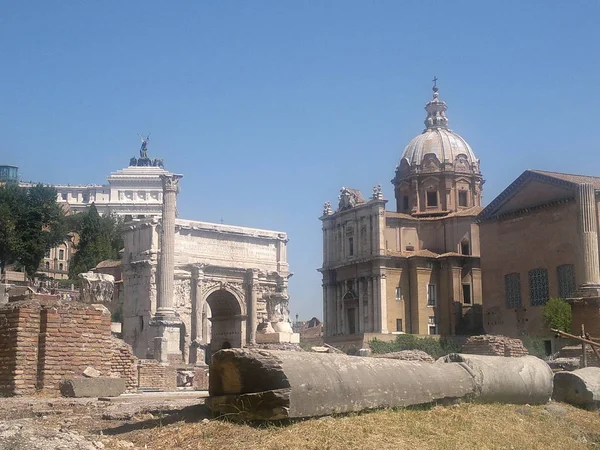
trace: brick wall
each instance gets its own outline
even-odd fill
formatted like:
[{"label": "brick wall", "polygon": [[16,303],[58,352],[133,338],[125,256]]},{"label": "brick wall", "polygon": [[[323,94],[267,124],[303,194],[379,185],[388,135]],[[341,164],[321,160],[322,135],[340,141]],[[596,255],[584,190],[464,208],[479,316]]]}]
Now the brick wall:
[{"label": "brick wall", "polygon": [[117,376],[126,380],[126,392],[132,392],[137,390],[138,376],[137,359],[133,354],[132,347],[122,340],[111,336],[111,349],[112,349],[110,365],[111,376]]},{"label": "brick wall", "polygon": [[151,359],[140,359],[138,363],[138,387],[142,390],[166,390],[166,366],[155,360]]},{"label": "brick wall", "polygon": [[[484,326],[486,333],[516,337],[523,334],[551,337],[552,333],[544,327],[542,316],[543,307],[531,305],[528,274],[531,269],[544,268],[548,271],[549,298],[559,296],[557,267],[564,264],[576,264],[578,244],[577,209],[575,201],[521,214],[515,216],[480,223],[481,271],[483,284]],[[509,308],[506,303],[505,275],[518,272],[520,280],[522,306],[518,308]]]},{"label": "brick wall", "polygon": [[482,355],[516,357],[528,355],[528,351],[524,346],[521,340],[504,336],[491,335],[471,336],[463,346],[461,351],[462,353]]},{"label": "brick wall", "polygon": [[0,309],[0,395],[6,396],[15,395],[26,395],[34,393],[36,388],[38,353],[38,338],[40,325],[38,309],[30,306],[18,306],[14,304],[9,304]]},{"label": "brick wall", "polygon": [[44,307],[40,312],[40,328],[38,374],[38,389],[45,391],[58,391],[60,379],[71,377],[80,376],[87,366],[92,366],[104,376],[108,376],[110,372],[111,348],[110,313],[105,307],[97,305],[87,305],[76,303],[66,303],[53,307]]},{"label": "brick wall", "polygon": [[37,299],[9,303],[0,307],[0,395],[30,395],[41,389],[44,393],[58,394],[58,384],[62,378],[80,377],[85,369],[90,366],[98,370],[104,376],[119,376],[125,379],[128,390],[134,390],[137,386],[137,370],[131,348],[123,342],[111,336],[109,311],[104,306],[57,300],[43,301]]}]

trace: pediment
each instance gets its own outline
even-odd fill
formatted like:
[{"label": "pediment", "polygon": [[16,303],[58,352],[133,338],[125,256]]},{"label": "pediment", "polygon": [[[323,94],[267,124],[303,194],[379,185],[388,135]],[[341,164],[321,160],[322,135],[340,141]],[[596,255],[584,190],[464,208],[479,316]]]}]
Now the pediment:
[{"label": "pediment", "polygon": [[513,212],[528,208],[540,206],[562,200],[574,198],[576,194],[576,184],[556,180],[550,177],[540,175],[530,171],[526,171],[509,186],[482,211],[479,216],[479,220],[484,220],[499,215]]}]

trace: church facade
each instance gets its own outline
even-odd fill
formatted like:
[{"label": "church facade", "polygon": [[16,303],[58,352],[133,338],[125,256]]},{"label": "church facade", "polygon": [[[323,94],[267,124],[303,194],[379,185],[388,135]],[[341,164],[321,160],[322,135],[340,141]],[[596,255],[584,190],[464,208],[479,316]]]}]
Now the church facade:
[{"label": "church facade", "polygon": [[459,335],[480,331],[482,323],[482,292],[480,262],[479,231],[475,219],[481,210],[483,180],[478,161],[467,141],[448,128],[447,104],[439,99],[438,88],[434,86],[433,98],[426,106],[425,130],[408,144],[403,151],[392,182],[395,196],[394,211],[387,210],[380,186],[374,186],[372,197],[365,199],[356,189],[342,188],[337,209],[326,203],[321,217],[323,234],[323,264],[320,269],[323,279],[323,310],[326,341],[337,342],[341,339],[369,334],[409,333],[423,335]]}]

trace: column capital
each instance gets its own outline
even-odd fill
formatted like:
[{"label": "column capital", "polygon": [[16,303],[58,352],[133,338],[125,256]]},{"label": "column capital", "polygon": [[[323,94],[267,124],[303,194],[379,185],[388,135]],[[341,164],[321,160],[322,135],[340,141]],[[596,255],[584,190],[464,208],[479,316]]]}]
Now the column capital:
[{"label": "column capital", "polygon": [[177,193],[179,192],[179,182],[183,175],[175,174],[161,174],[160,176],[162,183],[164,193],[169,191]]},{"label": "column capital", "polygon": [[193,278],[197,280],[203,279],[204,277],[204,271],[208,264],[204,264],[200,263],[202,264],[194,264],[191,269]]}]

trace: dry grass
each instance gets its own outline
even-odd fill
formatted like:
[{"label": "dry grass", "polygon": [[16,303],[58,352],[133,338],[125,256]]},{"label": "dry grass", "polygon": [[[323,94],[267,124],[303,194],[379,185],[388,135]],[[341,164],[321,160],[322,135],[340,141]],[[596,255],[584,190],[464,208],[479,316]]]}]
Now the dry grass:
[{"label": "dry grass", "polygon": [[548,414],[543,406],[490,405],[462,404],[449,407],[438,406],[428,409],[387,410],[325,419],[313,419],[285,425],[271,425],[253,426],[246,424],[237,424],[219,420],[192,423],[178,422],[164,426],[131,432],[118,437],[134,442],[139,448],[155,449],[378,449],[530,449],[581,449],[600,448],[600,413],[585,411],[563,404],[566,413],[563,417],[558,417]]}]

